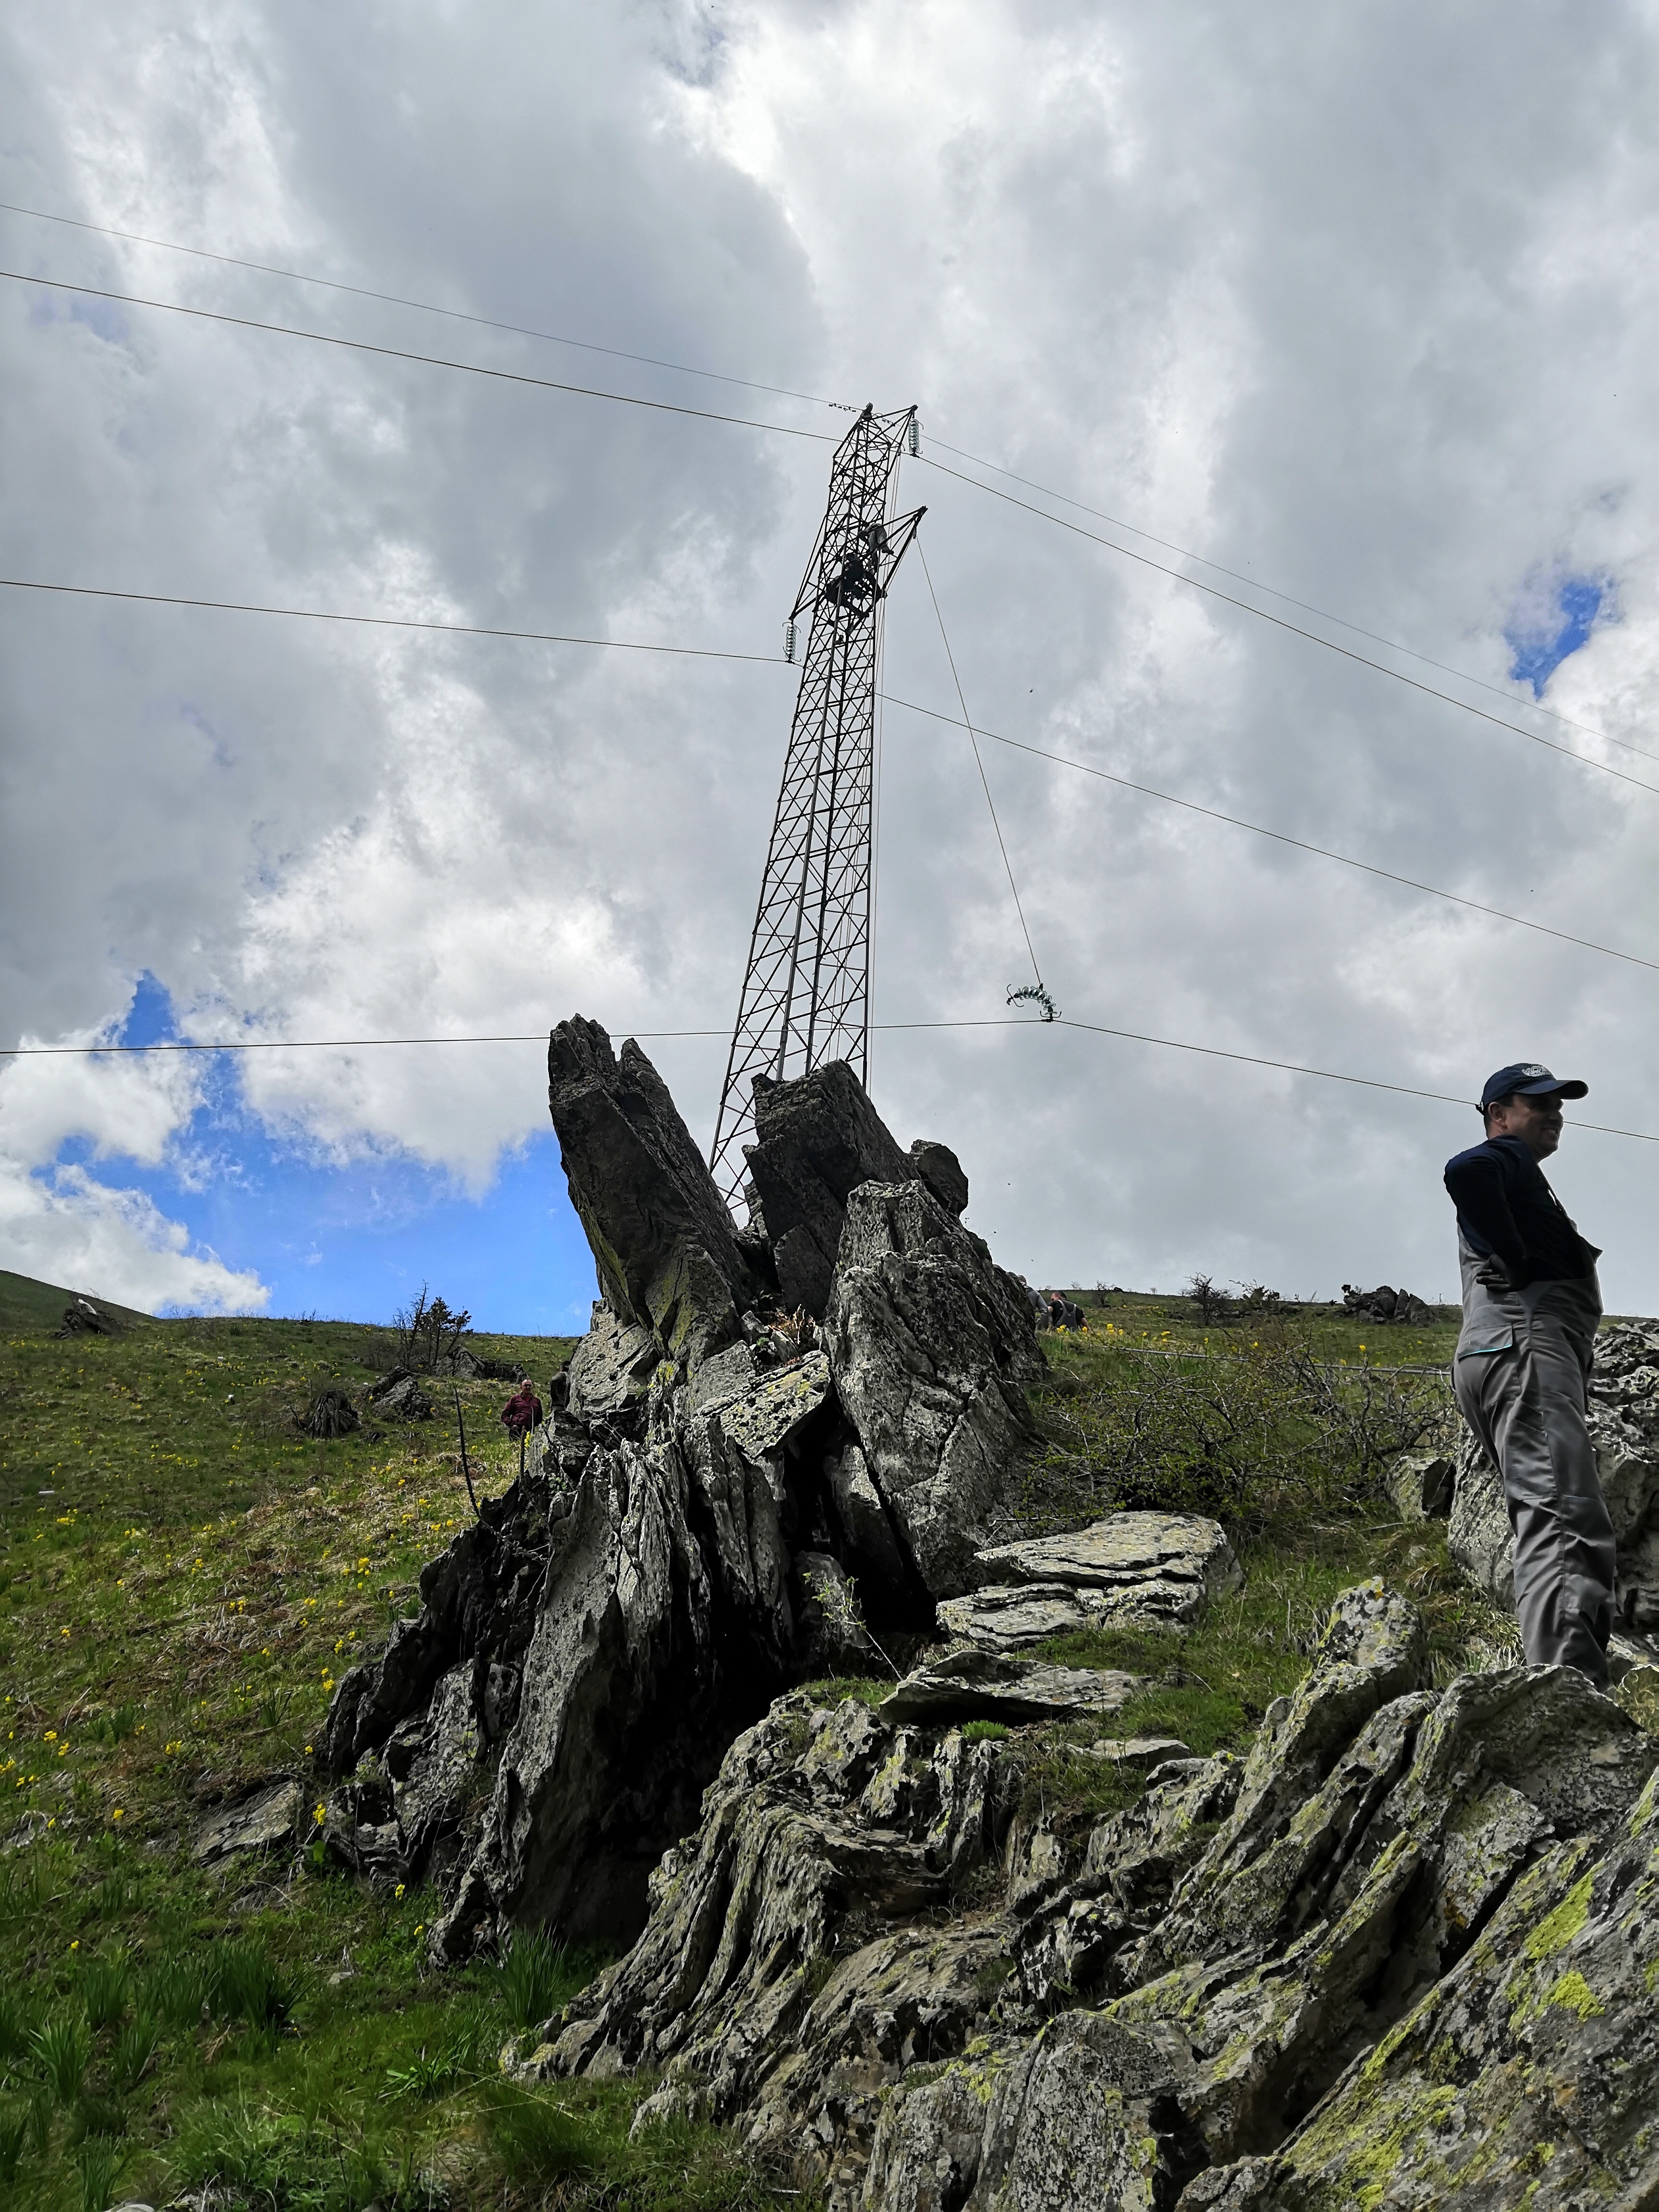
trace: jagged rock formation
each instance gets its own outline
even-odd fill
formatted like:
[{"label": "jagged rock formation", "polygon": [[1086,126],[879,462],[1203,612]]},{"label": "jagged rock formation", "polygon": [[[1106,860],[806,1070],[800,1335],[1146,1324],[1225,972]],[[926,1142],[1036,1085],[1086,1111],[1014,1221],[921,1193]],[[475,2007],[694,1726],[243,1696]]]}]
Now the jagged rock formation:
[{"label": "jagged rock formation", "polygon": [[617,1058],[600,1025],[577,1017],[559,1024],[549,1042],[549,1097],[570,1194],[594,1255],[605,1301],[617,1320],[652,1332],[667,1358],[696,1363],[738,1335],[738,1317],[759,1290],[733,1224],[670,1095],[649,1060],[630,1038]]},{"label": "jagged rock formation", "polygon": [[[1598,1332],[1589,1398],[1589,1424],[1617,1543],[1618,1576],[1615,1609],[1620,1627],[1644,1638],[1659,1634],[1659,1327],[1644,1322],[1611,1325]],[[1513,1607],[1513,1543],[1500,1477],[1466,1426],[1458,1451],[1449,1537],[1452,1555],[1477,1583],[1505,1607]]]},{"label": "jagged rock formation", "polygon": [[788,1310],[802,1306],[816,1319],[822,1319],[828,1303],[848,1198],[865,1182],[898,1183],[918,1176],[922,1170],[891,1137],[848,1063],[836,1060],[790,1083],[757,1078],[752,1087],[757,1142],[744,1149],[776,1271],[781,1301]]},{"label": "jagged rock formation", "polygon": [[1075,1837],[1045,1825],[1023,1784],[1029,1740],[969,1741],[955,1720],[787,1695],[731,1747],[694,1836],[660,1862],[641,1942],[517,2054],[518,2070],[535,2079],[648,2065],[663,2075],[639,2122],[691,2112],[725,2120],[841,2212],[1024,2212],[1091,2203],[1162,2212],[1346,2212],[1348,2207],[1638,2205],[1659,2197],[1659,1922],[1648,1904],[1659,1869],[1659,1744],[1571,1669],[1523,1668],[1463,1677],[1436,1694],[1415,1609],[1375,1583],[1338,1601],[1302,1686],[1273,1710],[1247,1760],[1158,1755],[1139,1802]]},{"label": "jagged rock formation", "polygon": [[905,1554],[930,1598],[950,1595],[965,1588],[974,1554],[1006,1514],[1005,1476],[1036,1433],[1024,1393],[1044,1372],[1026,1300],[1013,1279],[992,1265],[988,1249],[919,1181],[891,1185],[867,1183],[850,1194],[823,1330],[839,1395],[868,1474]]},{"label": "jagged rock formation", "polygon": [[[967,1182],[945,1146],[902,1152],[845,1066],[757,1090],[759,1139],[751,1158],[765,1223],[739,1236],[657,1073],[631,1041],[616,1055],[602,1030],[580,1019],[561,1024],[550,1042],[550,1101],[573,1197],[594,1252],[603,1297],[515,1484],[422,1573],[421,1617],[397,1627],[383,1655],[342,1679],[327,1723],[322,1762],[333,1780],[322,1832],[337,1858],[398,1880],[429,1869],[444,1883],[448,1908],[430,1939],[439,1959],[460,1960],[518,1925],[547,1925],[571,1937],[632,1936],[647,1914],[647,1877],[665,1844],[686,1831],[728,1745],[787,1686],[863,1641],[848,1578],[873,1622],[932,1631],[935,1596],[961,1588],[975,1546],[1022,1534],[1011,1476],[1034,1432],[1023,1390],[1043,1371],[1024,1294],[956,1217]],[[775,1309],[807,1304],[789,1269],[809,1246],[823,1267],[822,1333]]]}]

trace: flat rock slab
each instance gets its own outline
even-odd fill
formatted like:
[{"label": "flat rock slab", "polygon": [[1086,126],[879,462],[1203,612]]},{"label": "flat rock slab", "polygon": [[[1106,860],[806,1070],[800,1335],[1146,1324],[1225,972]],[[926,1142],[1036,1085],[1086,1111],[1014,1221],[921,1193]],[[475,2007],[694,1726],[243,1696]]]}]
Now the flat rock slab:
[{"label": "flat rock slab", "polygon": [[1126,1738],[1103,1738],[1086,1748],[1088,1756],[1115,1764],[1150,1771],[1172,1760],[1188,1761],[1194,1758],[1190,1747],[1181,1740],[1166,1736],[1140,1736]]},{"label": "flat rock slab", "polygon": [[1097,1607],[1092,1609],[1079,1592],[1065,1583],[1027,1585],[998,1585],[939,1603],[936,1613],[944,1633],[991,1652],[1011,1653],[1028,1649],[1053,1638],[1109,1625]]},{"label": "flat rock slab", "polygon": [[788,1435],[823,1403],[831,1388],[830,1363],[823,1352],[811,1350],[786,1369],[772,1373],[719,1410],[725,1438],[750,1460],[757,1460],[782,1443]]},{"label": "flat rock slab", "polygon": [[1124,1672],[1059,1667],[972,1650],[955,1653],[910,1674],[884,1698],[879,1710],[885,1719],[937,1724],[978,1717],[1014,1723],[1030,1721],[1110,1717],[1145,1686],[1141,1678]]},{"label": "flat rock slab", "polygon": [[301,1784],[293,1780],[279,1783],[231,1808],[221,1810],[203,1825],[191,1850],[197,1861],[208,1863],[240,1851],[268,1848],[290,1842],[301,1797]]},{"label": "flat rock slab", "polygon": [[1138,1592],[1137,1601],[1149,1615],[1185,1623],[1197,1619],[1212,1597],[1241,1584],[1242,1573],[1221,1524],[1202,1516],[1149,1512],[1121,1512],[1069,1534],[1000,1545],[975,1553],[974,1581],[981,1587],[1019,1584],[1063,1585],[1103,1596]]}]

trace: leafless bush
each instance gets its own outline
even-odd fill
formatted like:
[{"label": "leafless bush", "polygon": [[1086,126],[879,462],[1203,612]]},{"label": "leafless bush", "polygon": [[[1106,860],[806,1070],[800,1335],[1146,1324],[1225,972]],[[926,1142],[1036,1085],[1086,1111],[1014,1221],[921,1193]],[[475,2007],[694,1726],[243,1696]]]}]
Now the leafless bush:
[{"label": "leafless bush", "polygon": [[393,1325],[397,1339],[397,1366],[413,1371],[431,1373],[443,1359],[453,1359],[471,1325],[470,1310],[453,1311],[441,1297],[428,1297],[428,1286],[423,1283],[415,1301],[395,1314]]},{"label": "leafless bush", "polygon": [[1206,1326],[1230,1318],[1233,1310],[1231,1302],[1207,1274],[1194,1273],[1183,1293],[1196,1307],[1200,1322]]},{"label": "leafless bush", "polygon": [[1048,1449],[1029,1470],[1027,1508],[1050,1526],[1116,1507],[1200,1512],[1244,1527],[1264,1527],[1309,1511],[1370,1504],[1382,1496],[1382,1474],[1399,1455],[1444,1437],[1453,1420],[1449,1396],[1439,1376],[1399,1376],[1364,1369],[1328,1367],[1277,1332],[1272,1340],[1190,1360],[1126,1354],[1105,1377],[1042,1411]]}]

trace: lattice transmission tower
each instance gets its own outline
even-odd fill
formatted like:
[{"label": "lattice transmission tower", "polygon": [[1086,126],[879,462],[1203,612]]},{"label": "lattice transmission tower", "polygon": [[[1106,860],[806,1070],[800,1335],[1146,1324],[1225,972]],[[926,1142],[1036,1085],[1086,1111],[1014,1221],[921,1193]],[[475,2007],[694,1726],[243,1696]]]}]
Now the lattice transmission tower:
[{"label": "lattice transmission tower", "polygon": [[919,450],[915,406],[878,416],[868,404],[834,453],[826,513],[785,631],[785,658],[793,660],[801,624],[806,624],[802,672],[710,1158],[714,1179],[730,1202],[740,1196],[747,1173],[742,1147],[755,1132],[750,1085],[757,1074],[781,1080],[842,1057],[867,1081],[869,957],[872,917],[876,703],[884,599],[926,509],[894,514],[900,459]]}]

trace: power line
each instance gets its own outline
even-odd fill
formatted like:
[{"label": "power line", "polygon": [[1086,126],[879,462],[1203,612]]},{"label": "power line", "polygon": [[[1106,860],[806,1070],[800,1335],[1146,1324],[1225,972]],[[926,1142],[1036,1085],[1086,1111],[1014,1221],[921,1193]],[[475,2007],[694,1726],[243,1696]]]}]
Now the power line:
[{"label": "power line", "polygon": [[[980,727],[979,734],[1006,747],[1250,833],[1496,919],[1631,964],[1659,972],[1659,963],[1522,917],[1381,867],[1097,768],[1091,764]],[[884,695],[890,703],[956,728],[967,726],[955,718],[893,695]]]},{"label": "power line", "polygon": [[[798,399],[838,411],[854,412],[850,404],[769,384],[632,352],[506,322],[362,286],[355,286],[310,274],[170,241],[22,206],[19,204],[0,202],[0,210],[108,237],[114,238],[255,272],[273,275],[289,281],[308,283],[352,296],[362,297],[459,320],[478,326],[591,352],[610,358],[621,359],[702,379],[727,382],[739,387]],[[1243,584],[1254,590],[1310,613],[1448,675],[1498,697],[1510,698],[1514,696],[1500,686],[1444,663],[1406,645],[1302,599],[1159,536],[1050,487],[1045,486],[933,436],[929,442],[975,466],[1005,477],[1013,482],[1108,523]],[[1528,709],[1644,759],[1659,760],[1659,756],[1536,701]],[[175,312],[204,313],[208,311],[173,307]],[[325,334],[293,331],[288,334],[323,337]],[[148,301],[143,303],[162,307],[173,304]],[[995,488],[981,484],[980,489],[995,493]],[[784,426],[757,425],[763,428],[782,429]],[[618,399],[623,395],[594,394]],[[50,283],[49,279],[19,279]],[[728,421],[738,419],[718,416],[712,418]],[[261,325],[257,327],[276,328],[280,326]],[[1197,583],[1198,579],[1180,579]],[[457,368],[469,365],[447,363]],[[1258,612],[1261,611],[1248,607],[1249,611]],[[119,295],[98,295],[118,298]],[[419,360],[428,357],[410,356]],[[0,272],[15,276],[17,272]],[[1248,603],[1233,602],[1243,606]]]},{"label": "power line", "polygon": [[822,397],[545,331],[343,282],[196,247],[0,201],[0,210],[216,263],[465,322],[471,325],[711,380],[722,381],[750,390],[799,399],[839,411],[856,412],[853,406]]},{"label": "power line", "polygon": [[301,338],[364,354],[449,369],[495,380],[605,400],[649,410],[748,428],[815,442],[836,442],[829,434],[606,390],[501,368],[486,367],[315,331],[11,270],[0,268],[0,278],[259,331]]},{"label": "power line", "polygon": [[[1052,1022],[1005,1017],[872,1024],[872,1030],[890,1033],[1000,1029],[1063,1028],[1251,1066],[1471,1109],[1473,1101],[1417,1087],[1057,1016]],[[526,1034],[425,1037],[234,1041],[221,1043],[169,1041],[146,1044],[0,1048],[0,1057],[133,1055],[167,1052],[219,1053],[516,1043],[545,1045],[546,1031]],[[647,1040],[726,1038],[730,1033],[722,1027],[658,1032],[631,1030],[627,1034]],[[1659,1143],[1659,1135],[1573,1120],[1571,1127],[1636,1140]]]},{"label": "power line", "polygon": [[1659,760],[1659,756],[1536,701],[1516,702],[1512,692],[1322,608],[1102,510],[951,445],[930,433],[928,443],[971,463],[1096,518],[1242,583],[1250,588],[1310,613],[1468,684],[1646,759]]},{"label": "power line", "polygon": [[962,726],[967,730],[1018,915],[1039,991],[1043,990],[1042,981],[980,750],[963,692],[923,550],[918,541],[918,551],[962,710]]},{"label": "power line", "polygon": [[1381,673],[1415,690],[1453,706],[1472,716],[1524,738],[1571,761],[1657,796],[1659,788],[1427,684],[1219,589],[1214,586],[1106,538],[1078,525],[922,455],[924,465],[1070,532],[1254,616],[1258,619],[1321,646],[1325,650]]},{"label": "power line", "polygon": [[0,587],[59,594],[218,611],[238,611],[313,621],[527,641],[546,642],[779,665],[775,655],[531,631],[413,618],[386,617],[237,602],[0,576]]}]

